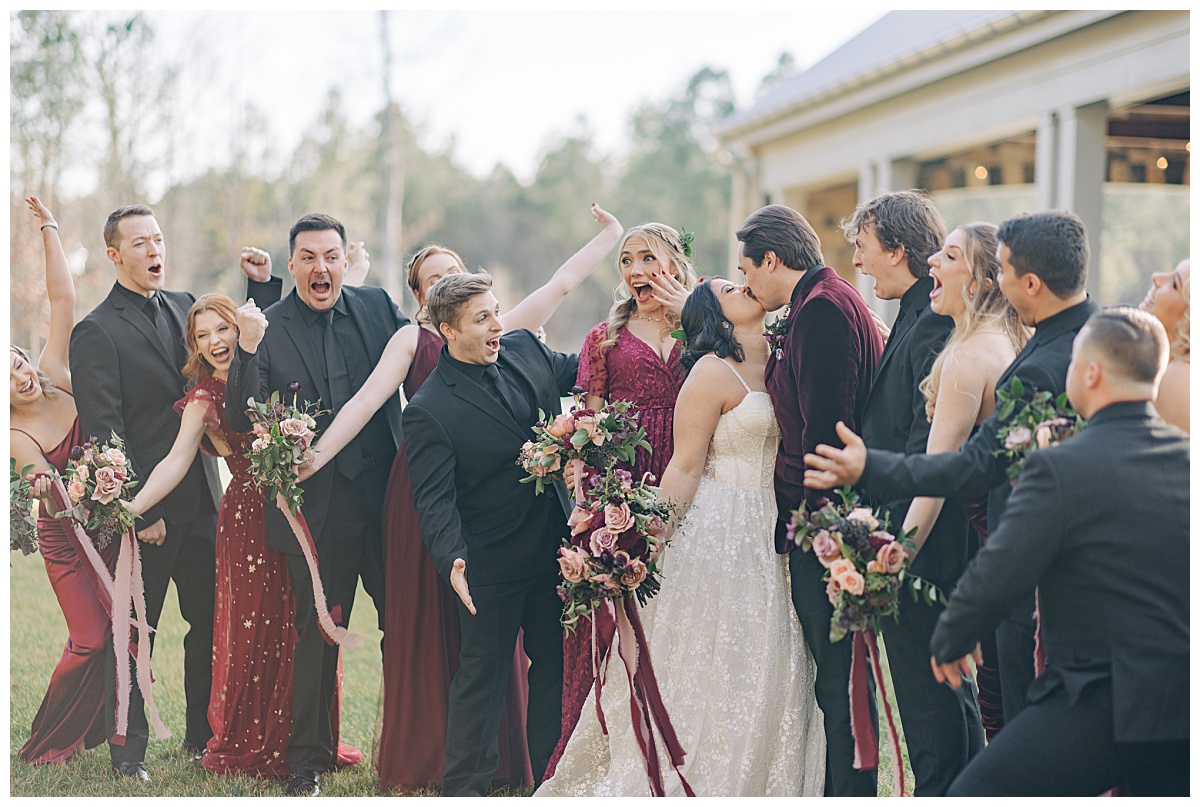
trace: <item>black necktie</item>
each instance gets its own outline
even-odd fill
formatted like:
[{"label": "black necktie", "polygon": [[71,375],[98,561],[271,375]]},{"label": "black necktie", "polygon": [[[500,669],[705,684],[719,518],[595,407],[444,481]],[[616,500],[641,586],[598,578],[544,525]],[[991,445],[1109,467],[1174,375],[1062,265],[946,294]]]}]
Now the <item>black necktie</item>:
[{"label": "black necktie", "polygon": [[[336,413],[352,396],[350,379],[344,356],[338,345],[334,330],[334,312],[331,308],[322,314],[325,329],[323,343],[326,367],[331,397],[330,406]],[[338,453],[335,462],[337,469],[345,476],[352,479],[358,476],[362,468],[362,455],[361,450],[356,437]]]},{"label": "black necktie", "polygon": [[489,383],[491,390],[496,397],[505,407],[511,416],[516,416],[516,407],[510,387],[502,377],[496,364],[492,364],[484,366],[484,377]]},{"label": "black necktie", "polygon": [[166,313],[162,309],[161,297],[157,293],[149,297],[143,309],[149,319],[172,360],[177,359],[174,343],[175,341],[167,323]]}]

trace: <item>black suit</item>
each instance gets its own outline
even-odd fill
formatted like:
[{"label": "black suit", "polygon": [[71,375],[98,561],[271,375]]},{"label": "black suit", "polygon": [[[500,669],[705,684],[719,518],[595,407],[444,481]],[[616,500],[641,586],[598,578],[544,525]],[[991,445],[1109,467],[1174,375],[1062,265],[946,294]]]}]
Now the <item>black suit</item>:
[{"label": "black suit", "polygon": [[[882,627],[893,681],[915,779],[915,795],[942,795],[971,757],[983,747],[983,731],[972,685],[955,690],[939,685],[930,674],[926,649],[941,607],[901,597],[899,620],[884,620]],[[862,437],[870,448],[924,455],[930,430],[925,398],[919,387],[954,327],[953,319],[934,313],[928,302],[934,280],[927,276],[916,281],[902,296],[899,313],[877,368],[863,415]],[[962,508],[953,499],[943,507],[910,570],[949,592],[967,564],[969,528]],[[891,529],[899,534],[912,499],[871,502],[886,509]]]},{"label": "black suit", "polygon": [[1160,420],[1147,401],[1112,403],[1094,414],[1086,429],[1061,444],[1032,454],[1010,499],[1005,517],[963,576],[931,640],[931,653],[942,663],[962,657],[1036,585],[1039,592],[1047,667],[1029,691],[1029,705],[965,771],[953,785],[951,795],[1096,795],[1117,784],[1129,784],[1135,795],[1186,795],[1188,779],[1189,697],[1189,441],[1186,434]]},{"label": "black suit", "polygon": [[[237,348],[226,389],[226,417],[233,430],[248,431],[252,425],[245,413],[248,397],[263,402],[274,390],[289,398],[288,385],[299,382],[298,403],[317,402],[329,412],[317,418],[318,432],[327,427],[344,401],[333,401],[320,334],[332,326],[349,376],[351,394],[359,389],[374,368],[391,336],[408,321],[384,290],[370,286],[342,288],[330,327],[302,303],[294,290],[264,312],[270,325],[253,355]],[[317,547],[320,573],[330,612],[339,624],[348,624],[359,577],[376,604],[381,627],[384,613],[382,570],[381,513],[387,478],[400,437],[400,402],[393,395],[330,465],[323,468],[305,482],[303,512]],[[267,544],[286,555],[296,606],[297,643],[293,673],[293,729],[287,752],[289,767],[294,772],[324,772],[332,765],[335,751],[329,718],[335,687],[338,647],[326,645],[318,630],[311,578],[294,534],[273,500],[266,503]],[[340,461],[351,453],[361,457],[361,466],[348,476]],[[261,284],[251,284],[251,295],[263,290]]]},{"label": "black suit", "polygon": [[[166,346],[143,309],[147,299],[115,284],[108,297],[73,328],[69,359],[78,415],[84,434],[107,441],[113,431],[125,441],[131,467],[142,482],[171,450],[182,421],[172,405],[184,394],[186,380],[181,373],[187,354],[182,340],[186,314],[195,298],[187,292],[158,291],[170,343]],[[207,718],[211,678],[216,516],[221,490],[215,458],[202,456],[195,458],[181,483],[140,519],[139,529],[164,519],[167,537],[162,545],[140,544],[149,625],[157,627],[170,579],[175,579],[181,614],[190,627],[184,641],[184,685],[186,697],[186,741],[203,746],[212,734]],[[110,747],[114,762],[143,761],[148,734],[140,692],[135,685],[131,691],[129,731],[125,747]],[[111,723],[115,715],[115,663],[107,667],[114,684],[108,688],[113,702],[104,709]]]},{"label": "black suit", "polygon": [[[985,421],[957,452],[910,456],[868,448],[866,466],[859,484],[866,494],[879,498],[898,498],[924,495],[951,498],[988,491],[988,532],[994,531],[1001,521],[1011,489],[1005,474],[1006,462],[992,453],[999,447],[997,436],[1001,425],[998,411]],[[1030,339],[996,384],[998,405],[1000,390],[1007,390],[1013,378],[1020,378],[1028,395],[1031,388],[1056,395],[1065,391],[1066,372],[1075,335],[1098,306],[1089,298],[1039,323]],[[997,628],[997,643],[1005,721],[1011,720],[1025,706],[1025,693],[1033,679],[1033,601],[1030,593]]]},{"label": "black suit", "polygon": [[525,474],[516,463],[522,445],[531,438],[539,409],[551,417],[560,411],[560,398],[573,388],[578,359],[546,348],[527,330],[504,335],[496,364],[510,404],[487,387],[482,366],[457,362],[444,347],[437,366],[404,411],[407,459],[422,532],[438,572],[447,582],[455,558],[467,561],[467,577],[478,614],[473,616],[459,604],[462,640],[459,667],[450,689],[443,795],[486,795],[498,760],[498,729],[510,664],[519,627],[524,629],[524,648],[530,659],[527,734],[533,774],[541,779],[561,730],[562,632],[559,623],[562,605],[557,596],[557,550],[566,534],[567,503],[560,485],[538,497],[532,484],[519,483]]}]

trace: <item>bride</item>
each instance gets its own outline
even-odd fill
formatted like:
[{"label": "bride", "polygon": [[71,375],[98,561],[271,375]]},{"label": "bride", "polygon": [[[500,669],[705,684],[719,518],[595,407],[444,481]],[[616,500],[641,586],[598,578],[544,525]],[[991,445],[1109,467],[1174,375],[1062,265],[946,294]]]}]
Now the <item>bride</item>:
[{"label": "bride", "polygon": [[[731,281],[714,278],[695,287],[680,316],[689,344],[683,363],[689,370],[675,409],[674,454],[662,480],[663,494],[681,505],[686,515],[660,560],[664,570],[661,593],[642,612],[650,653],[668,714],[687,756],[681,773],[699,796],[819,796],[824,790],[825,748],[822,718],[813,694],[814,666],[791,603],[787,559],[771,551],[777,513],[772,482],[779,433],[763,379],[768,350],[763,336],[765,312],[760,304]],[[553,777],[542,784],[535,796],[649,796],[648,780],[630,720],[628,679],[610,666],[601,701],[608,729],[606,737],[597,719],[593,690]],[[682,787],[657,742],[667,795],[682,795]]]}]

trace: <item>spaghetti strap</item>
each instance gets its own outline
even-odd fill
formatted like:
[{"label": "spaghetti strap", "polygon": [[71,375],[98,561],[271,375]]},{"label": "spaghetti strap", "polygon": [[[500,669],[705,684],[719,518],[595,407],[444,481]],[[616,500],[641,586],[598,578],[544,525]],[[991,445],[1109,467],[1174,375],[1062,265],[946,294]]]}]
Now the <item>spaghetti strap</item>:
[{"label": "spaghetti strap", "polygon": [[34,442],[44,457],[47,453],[37,440],[29,433],[21,429],[14,427],[10,427],[10,431],[16,431],[22,433]]},{"label": "spaghetti strap", "polygon": [[753,391],[745,381],[744,379],[734,366],[724,359],[720,359],[734,374],[745,389],[748,394]]}]

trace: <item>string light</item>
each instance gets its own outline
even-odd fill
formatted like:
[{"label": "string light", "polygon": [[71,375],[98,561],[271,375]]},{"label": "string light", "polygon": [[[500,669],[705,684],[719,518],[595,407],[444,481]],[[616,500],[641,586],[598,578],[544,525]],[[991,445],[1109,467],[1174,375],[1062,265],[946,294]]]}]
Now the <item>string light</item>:
[{"label": "string light", "polygon": [[1165,157],[1161,156],[1157,160],[1156,164],[1159,169],[1165,170],[1168,166],[1168,161]]},{"label": "string light", "polygon": [[977,179],[986,179],[988,176],[988,171],[986,167],[982,165],[978,165],[975,169],[974,174]]}]

